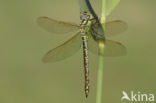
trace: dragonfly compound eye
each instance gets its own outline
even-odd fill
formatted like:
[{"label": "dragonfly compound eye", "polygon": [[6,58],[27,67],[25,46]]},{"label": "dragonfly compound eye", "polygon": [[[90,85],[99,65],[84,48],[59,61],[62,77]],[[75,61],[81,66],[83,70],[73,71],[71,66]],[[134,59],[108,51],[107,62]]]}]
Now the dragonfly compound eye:
[{"label": "dragonfly compound eye", "polygon": [[90,15],[88,15],[87,18],[90,18]]},{"label": "dragonfly compound eye", "polygon": [[84,18],[82,17],[84,16],[80,16],[80,19]]}]

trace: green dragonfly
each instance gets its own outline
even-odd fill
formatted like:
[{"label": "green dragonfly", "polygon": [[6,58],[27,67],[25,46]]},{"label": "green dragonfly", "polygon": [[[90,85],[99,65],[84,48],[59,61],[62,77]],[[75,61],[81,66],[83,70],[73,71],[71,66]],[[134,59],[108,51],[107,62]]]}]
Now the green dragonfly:
[{"label": "green dragonfly", "polygon": [[[85,93],[87,98],[89,91],[89,79],[88,60],[88,50],[95,54],[98,54],[98,41],[101,40],[104,42],[105,46],[104,52],[104,56],[112,57],[117,56],[121,56],[126,54],[126,49],[121,43],[114,41],[105,39],[104,34],[97,34],[100,32],[104,33],[103,32],[103,29],[99,29],[100,26],[105,25],[105,36],[108,37],[119,34],[123,32],[127,29],[127,25],[125,22],[118,20],[108,22],[104,24],[99,23],[99,19],[94,12],[95,11],[88,9],[92,7],[88,7],[88,2],[86,8],[87,9],[82,8],[80,14],[80,24],[78,24],[62,21],[57,20],[47,17],[40,17],[37,19],[37,23],[38,23],[40,27],[44,28],[46,31],[57,34],[65,34],[71,32],[77,31],[77,33],[72,37],[68,40],[66,41],[62,44],[46,53],[44,57],[43,58],[43,62],[55,62],[66,59],[67,58],[73,55],[83,46],[83,53],[84,65],[85,85]],[[84,5],[84,0],[82,2]],[[81,5],[81,0],[80,3]]]},{"label": "green dragonfly", "polygon": [[[72,23],[60,21],[46,17],[41,17],[37,19],[39,25],[46,30],[53,33],[58,34],[62,34],[62,35],[73,31],[77,31],[77,33],[72,37],[68,40],[66,41],[62,44],[55,48],[54,48],[48,52],[46,54],[43,58],[43,61],[46,62],[56,62],[67,58],[75,54],[80,48],[82,44],[81,36],[80,31],[80,25],[79,25]],[[121,43],[114,41],[110,40],[106,40],[105,43],[104,56],[107,57],[121,56],[126,54],[126,49]],[[106,26],[105,35],[107,37],[109,37],[114,36],[123,32],[127,29],[127,26],[125,22],[118,20],[114,20],[116,21],[112,21],[105,23],[107,24],[102,24]],[[97,55],[98,53],[98,43],[95,41],[90,33],[88,33],[88,47],[91,52]]]}]

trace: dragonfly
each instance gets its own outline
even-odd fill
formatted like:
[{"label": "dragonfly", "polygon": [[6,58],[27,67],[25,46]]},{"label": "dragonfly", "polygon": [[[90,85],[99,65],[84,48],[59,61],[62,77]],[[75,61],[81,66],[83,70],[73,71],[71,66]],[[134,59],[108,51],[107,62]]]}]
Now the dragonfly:
[{"label": "dragonfly", "polygon": [[120,20],[109,21],[109,22],[101,24],[99,21],[99,19],[93,11],[93,10],[88,9],[86,10],[82,9],[80,13],[80,24],[72,23],[64,21],[61,21],[47,17],[39,17],[37,20],[38,25],[47,31],[56,34],[66,34],[70,32],[76,32],[74,36],[73,36],[62,44],[52,49],[46,53],[42,60],[47,63],[48,62],[57,62],[65,59],[69,57],[74,55],[81,47],[82,45],[83,51],[84,68],[85,86],[85,91],[86,97],[88,97],[89,91],[89,78],[88,51],[91,51],[92,53],[97,55],[98,53],[98,41],[101,40],[105,42],[104,56],[107,57],[121,56],[126,54],[126,50],[125,46],[118,42],[110,40],[105,39],[104,35],[102,34],[98,34],[100,30],[99,28],[99,24],[100,26],[105,25],[105,35],[106,37],[110,37],[121,33],[125,31],[127,28],[127,24],[124,22]]}]

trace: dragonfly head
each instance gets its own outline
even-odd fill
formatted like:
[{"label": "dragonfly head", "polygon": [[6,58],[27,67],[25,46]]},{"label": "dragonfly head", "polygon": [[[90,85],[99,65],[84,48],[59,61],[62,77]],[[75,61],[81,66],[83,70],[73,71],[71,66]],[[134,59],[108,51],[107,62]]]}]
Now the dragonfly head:
[{"label": "dragonfly head", "polygon": [[91,22],[93,19],[93,18],[92,14],[88,11],[83,11],[85,12],[81,12],[80,15],[81,25],[89,26]]}]

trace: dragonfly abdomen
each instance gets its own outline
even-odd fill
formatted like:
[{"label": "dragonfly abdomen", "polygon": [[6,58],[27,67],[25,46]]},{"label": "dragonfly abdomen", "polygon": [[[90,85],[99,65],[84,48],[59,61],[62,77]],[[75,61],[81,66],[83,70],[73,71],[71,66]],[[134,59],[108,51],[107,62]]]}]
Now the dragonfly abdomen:
[{"label": "dragonfly abdomen", "polygon": [[84,66],[84,70],[85,84],[85,91],[86,97],[88,97],[89,91],[89,74],[88,61],[88,36],[82,36],[83,48],[83,52]]}]

